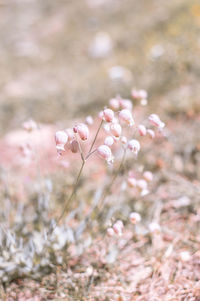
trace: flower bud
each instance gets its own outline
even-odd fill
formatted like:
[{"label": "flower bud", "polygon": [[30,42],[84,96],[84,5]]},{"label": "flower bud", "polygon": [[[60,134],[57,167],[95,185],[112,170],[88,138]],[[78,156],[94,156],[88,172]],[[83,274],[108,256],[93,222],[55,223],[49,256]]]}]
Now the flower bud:
[{"label": "flower bud", "polygon": [[107,229],[107,235],[111,237],[116,233],[114,232],[113,227],[112,229],[111,227]]},{"label": "flower bud", "polygon": [[149,129],[148,128],[147,133],[150,137],[150,138],[154,139],[155,137],[155,132],[153,130]]},{"label": "flower bud", "polygon": [[137,90],[133,89],[131,92],[133,98],[138,99],[147,99],[148,95],[146,91],[144,90]]},{"label": "flower bud", "polygon": [[120,99],[119,101],[121,109],[127,109],[131,111],[133,109],[133,105],[131,101],[128,99]]},{"label": "flower bud", "polygon": [[120,220],[119,220],[113,225],[113,229],[116,234],[120,236],[122,235],[123,228],[124,226],[123,227],[123,222]]},{"label": "flower bud", "polygon": [[26,121],[23,123],[23,127],[26,131],[30,132],[37,129],[38,128],[37,124],[34,120],[30,119],[31,120]]},{"label": "flower bud", "polygon": [[141,125],[138,126],[138,129],[140,136],[145,136],[147,132],[146,127],[145,126],[141,124]]},{"label": "flower bud", "polygon": [[108,163],[112,161],[113,159],[112,153],[110,148],[106,145],[102,145],[97,148],[97,152],[101,158],[105,159]]},{"label": "flower bud", "polygon": [[78,142],[76,140],[72,140],[70,143],[70,149],[72,153],[77,153],[79,149]]},{"label": "flower bud", "polygon": [[137,186],[137,182],[135,178],[128,178],[127,183],[129,187],[133,188]]},{"label": "flower bud", "polygon": [[128,149],[135,153],[137,155],[140,150],[140,144],[138,140],[133,139],[129,141],[128,144]]},{"label": "flower bud", "polygon": [[111,123],[114,117],[114,112],[110,109],[104,109],[103,113],[104,119],[105,121],[110,123],[110,121]]},{"label": "flower bud", "polygon": [[110,147],[111,146],[114,144],[114,140],[112,136],[107,136],[104,141],[104,144]]},{"label": "flower bud", "polygon": [[89,135],[89,130],[86,124],[80,123],[82,124],[78,124],[77,127],[77,132],[80,138],[80,139],[84,141],[88,139]]},{"label": "flower bud", "polygon": [[147,189],[147,182],[145,180],[141,179],[139,180],[137,180],[137,186],[140,190],[144,190]]},{"label": "flower bud", "polygon": [[112,109],[116,111],[119,110],[120,104],[119,105],[119,100],[117,98],[113,98],[109,100],[109,104],[111,108]]},{"label": "flower bud", "polygon": [[159,234],[161,232],[161,228],[159,224],[155,222],[153,222],[149,224],[149,231],[152,233]]},{"label": "flower bud", "polygon": [[119,120],[129,125],[129,126],[133,126],[134,125],[134,121],[133,117],[131,113],[128,109],[124,109],[120,111],[119,116]]},{"label": "flower bud", "polygon": [[150,123],[155,126],[161,128],[163,128],[165,125],[160,119],[158,115],[156,114],[151,114],[148,118]]},{"label": "flower bud", "polygon": [[144,179],[148,182],[151,182],[153,179],[153,174],[149,171],[145,171],[143,174]]},{"label": "flower bud", "polygon": [[55,134],[56,149],[59,151],[65,151],[64,145],[66,144],[68,140],[68,136],[66,132],[64,131],[57,131]]},{"label": "flower bud", "polygon": [[110,128],[110,130],[113,136],[117,137],[118,139],[120,137],[122,130],[121,125],[117,123],[113,124],[112,124]]},{"label": "flower bud", "polygon": [[129,217],[129,218],[131,222],[131,223],[135,224],[141,221],[141,217],[139,213],[136,212],[132,212]]}]

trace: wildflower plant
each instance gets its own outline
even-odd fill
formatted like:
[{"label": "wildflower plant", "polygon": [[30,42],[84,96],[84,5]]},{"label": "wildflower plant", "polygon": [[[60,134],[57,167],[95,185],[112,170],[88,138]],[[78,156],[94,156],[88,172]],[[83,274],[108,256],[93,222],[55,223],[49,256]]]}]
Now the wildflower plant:
[{"label": "wildflower plant", "polygon": [[[13,279],[26,276],[39,279],[43,274],[50,272],[56,265],[63,264],[67,249],[73,244],[79,246],[79,255],[83,252],[85,248],[91,244],[91,239],[87,240],[83,234],[88,228],[93,235],[99,223],[104,234],[102,240],[105,236],[110,238],[111,243],[122,236],[128,219],[124,220],[116,212],[117,204],[122,194],[128,191],[134,195],[142,197],[150,192],[149,184],[153,179],[153,172],[146,170],[138,171],[135,164],[144,145],[154,138],[157,132],[162,133],[165,125],[157,114],[152,114],[143,121],[136,116],[133,101],[116,96],[109,101],[108,106],[98,113],[98,117],[87,116],[84,122],[75,123],[71,128],[59,130],[55,133],[55,145],[59,161],[64,156],[75,157],[76,165],[80,164],[79,170],[75,178],[71,191],[64,200],[60,214],[55,221],[49,210],[52,190],[52,183],[44,182],[47,187],[46,192],[39,192],[36,202],[33,207],[35,211],[32,218],[33,231],[31,231],[24,212],[26,208],[20,211],[20,215],[13,224],[7,227],[2,226],[0,230],[0,274],[3,282],[8,282]],[[106,171],[100,188],[94,187],[94,194],[88,209],[88,204],[77,204],[77,193],[81,183],[81,179],[86,167],[90,161],[104,166]],[[21,155],[30,161],[35,159],[37,155],[28,143],[21,147]],[[142,218],[139,212],[130,211],[126,214],[134,228],[141,222]],[[145,90],[132,91],[133,99],[141,102],[142,107],[147,101],[147,94]],[[22,125],[27,132],[39,131],[39,127],[32,119]],[[77,215],[82,216],[77,224],[73,228],[68,222]],[[155,227],[150,224],[149,233],[157,231],[159,226]],[[111,252],[108,241],[107,248],[107,253]],[[108,262],[113,262],[113,258],[109,257]],[[84,212],[83,207],[87,208]],[[113,245],[111,251],[113,252]]]},{"label": "wildflower plant", "polygon": [[[57,226],[70,208],[71,204],[79,185],[80,179],[86,164],[92,157],[97,156],[104,161],[109,166],[112,171],[109,175],[108,184],[104,187],[98,202],[91,208],[90,213],[86,218],[88,221],[92,215],[98,217],[105,203],[106,198],[110,195],[113,197],[113,187],[117,179],[121,177],[123,172],[123,178],[126,177],[125,186],[130,189],[134,189],[136,194],[143,196],[147,195],[149,192],[148,184],[153,180],[153,174],[149,171],[144,171],[138,177],[138,172],[134,171],[134,160],[137,160],[139,154],[142,149],[142,140],[145,139],[148,144],[148,140],[156,138],[156,132],[162,133],[165,125],[157,114],[150,114],[143,122],[136,120],[132,101],[128,99],[124,99],[119,96],[110,99],[107,107],[100,111],[96,119],[90,116],[86,117],[86,122],[75,124],[72,128],[56,132],[55,136],[56,148],[59,156],[62,156],[68,149],[73,153],[79,153],[81,162],[80,169],[74,183],[72,191],[68,198],[65,202],[63,210],[54,225],[51,231]],[[134,100],[140,100],[141,104],[147,103],[147,92],[144,90],[132,90],[132,96]],[[127,160],[131,158],[132,163],[128,171],[124,172],[124,168]],[[91,140],[91,133],[97,121],[99,124],[93,138]],[[110,229],[116,229],[116,222],[114,228],[108,228],[108,235],[118,231]],[[122,226],[120,229],[119,233],[122,233]],[[137,221],[139,218],[135,212]]]}]

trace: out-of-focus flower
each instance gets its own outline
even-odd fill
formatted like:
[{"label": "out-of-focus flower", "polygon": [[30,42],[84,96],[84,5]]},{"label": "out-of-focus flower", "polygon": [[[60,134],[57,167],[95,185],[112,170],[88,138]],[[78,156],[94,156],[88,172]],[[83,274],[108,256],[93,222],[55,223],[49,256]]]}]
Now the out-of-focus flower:
[{"label": "out-of-focus flower", "polygon": [[135,178],[131,177],[129,177],[127,181],[128,186],[132,188],[136,187],[137,186],[137,182]]},{"label": "out-of-focus flower", "polygon": [[66,132],[64,131],[57,131],[55,135],[56,148],[58,152],[66,151],[65,150],[65,148],[64,147],[68,140],[68,136]]},{"label": "out-of-focus flower", "polygon": [[152,172],[148,171],[145,171],[143,174],[144,179],[149,182],[151,182],[153,180],[153,176]]},{"label": "out-of-focus flower", "polygon": [[146,127],[145,126],[141,124],[141,125],[138,126],[138,129],[140,136],[145,136],[147,132]]},{"label": "out-of-focus flower", "polygon": [[114,113],[113,110],[109,109],[104,109],[103,113],[104,119],[105,121],[110,123],[111,122],[112,122],[114,117]]},{"label": "out-of-focus flower", "polygon": [[131,111],[133,107],[133,106],[132,102],[128,99],[120,99],[119,101],[121,109],[127,109]]},{"label": "out-of-focus flower", "polygon": [[111,108],[112,109],[116,111],[119,110],[120,104],[119,103],[119,99],[115,98],[113,98],[109,100],[109,104]]},{"label": "out-of-focus flower", "polygon": [[131,222],[131,223],[135,224],[141,221],[141,217],[139,213],[136,212],[132,212],[129,217],[129,218]]},{"label": "out-of-focus flower", "polygon": [[110,130],[113,136],[116,136],[114,137],[119,138],[121,135],[122,129],[120,124],[116,123],[114,124],[112,124],[110,128]]},{"label": "out-of-focus flower", "polygon": [[140,144],[138,140],[133,139],[129,141],[128,144],[128,149],[134,153],[135,153],[136,156],[140,150]]},{"label": "out-of-focus flower", "polygon": [[152,233],[159,234],[161,232],[161,228],[159,224],[155,222],[153,222],[149,224],[149,231]]},{"label": "out-of-focus flower", "polygon": [[125,123],[130,126],[133,126],[134,125],[134,121],[131,111],[127,109],[124,109],[120,111],[119,115],[119,119],[120,121]]},{"label": "out-of-focus flower", "polygon": [[107,235],[111,237],[116,233],[114,231],[113,228],[109,227],[107,230]]},{"label": "out-of-focus flower", "polygon": [[95,37],[90,46],[89,51],[91,55],[92,56],[96,58],[103,58],[107,56],[108,56],[111,51],[113,46],[111,38],[108,33],[104,32],[98,32]]},{"label": "out-of-focus flower", "polygon": [[81,140],[85,141],[86,140],[89,138],[89,130],[86,124],[82,123],[81,123],[77,125],[77,132]]},{"label": "out-of-focus flower", "polygon": [[141,179],[139,180],[137,180],[137,186],[140,190],[144,190],[147,189],[147,182],[145,180]]},{"label": "out-of-focus flower", "polygon": [[22,125],[25,130],[29,132],[33,131],[34,130],[38,129],[38,125],[37,124],[34,120],[30,119],[30,120],[25,121]]},{"label": "out-of-focus flower", "polygon": [[113,225],[113,229],[116,234],[120,236],[122,235],[122,233],[124,226],[122,221],[120,220],[119,220]]},{"label": "out-of-focus flower", "polygon": [[150,137],[150,138],[154,139],[155,137],[155,132],[153,130],[149,129],[147,129],[147,133]]},{"label": "out-of-focus flower", "polygon": [[104,141],[104,144],[110,147],[111,146],[114,144],[114,140],[112,136],[107,136]]},{"label": "out-of-focus flower", "polygon": [[131,92],[133,98],[136,99],[147,99],[148,96],[147,91],[143,90],[144,89],[139,90],[133,89]]},{"label": "out-of-focus flower", "polygon": [[85,121],[86,121],[87,126],[88,125],[92,125],[94,122],[93,117],[91,116],[87,116]]},{"label": "out-of-focus flower", "polygon": [[150,123],[155,126],[161,128],[162,128],[166,125],[160,120],[160,117],[156,114],[151,114],[148,118]]},{"label": "out-of-focus flower", "polygon": [[70,149],[72,153],[77,153],[79,149],[78,143],[75,139],[71,141],[70,144]]}]

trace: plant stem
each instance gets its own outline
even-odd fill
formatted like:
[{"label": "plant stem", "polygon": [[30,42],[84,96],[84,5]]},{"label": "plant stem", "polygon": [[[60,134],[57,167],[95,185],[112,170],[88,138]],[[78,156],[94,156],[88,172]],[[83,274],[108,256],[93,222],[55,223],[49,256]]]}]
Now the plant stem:
[{"label": "plant stem", "polygon": [[56,225],[58,224],[63,217],[65,213],[69,207],[74,195],[75,195],[79,182],[82,171],[86,162],[85,161],[84,159],[82,162],[82,164],[78,174],[74,184],[74,187],[71,194],[68,199],[65,206],[63,211],[62,213],[57,220]]},{"label": "plant stem", "polygon": [[102,206],[104,201],[108,195],[112,187],[120,172],[123,166],[125,160],[126,154],[126,148],[124,148],[123,155],[120,163],[118,168],[117,169],[114,173],[110,183],[107,186],[105,190],[99,205],[98,208],[99,206],[99,212]]},{"label": "plant stem", "polygon": [[57,226],[65,214],[67,210],[68,210],[72,200],[75,194],[78,187],[79,181],[84,167],[87,159],[97,150],[92,151],[94,145],[98,136],[100,130],[103,123],[103,120],[101,120],[101,122],[98,128],[95,136],[88,153],[84,159],[84,157],[80,143],[78,141],[79,150],[81,155],[82,163],[81,167],[78,174],[74,184],[73,187],[73,189],[69,197],[66,202],[64,209],[61,214],[58,218],[53,228],[51,229],[50,230],[48,234],[49,234],[54,231]]},{"label": "plant stem", "polygon": [[100,124],[98,128],[95,136],[90,148],[88,154],[88,156],[91,152],[95,143],[100,130],[103,123],[103,119],[102,119]]}]

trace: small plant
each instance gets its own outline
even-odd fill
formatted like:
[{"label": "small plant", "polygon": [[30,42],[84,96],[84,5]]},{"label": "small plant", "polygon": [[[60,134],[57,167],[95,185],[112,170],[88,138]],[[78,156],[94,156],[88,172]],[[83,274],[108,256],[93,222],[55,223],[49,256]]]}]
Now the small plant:
[{"label": "small plant", "polygon": [[[136,117],[132,101],[118,96],[109,101],[108,107],[98,113],[98,118],[86,117],[85,123],[77,123],[71,128],[60,130],[55,133],[55,141],[58,159],[65,154],[80,154],[80,161],[75,164],[80,163],[80,168],[75,179],[72,189],[64,203],[62,211],[56,220],[49,218],[49,205],[51,190],[51,185],[48,184],[46,192],[38,192],[37,200],[33,207],[35,211],[33,218],[27,222],[26,214],[20,211],[20,219],[16,212],[16,221],[12,226],[7,224],[7,230],[3,225],[0,234],[0,274],[3,282],[8,282],[13,279],[26,276],[38,279],[43,275],[50,272],[56,265],[63,264],[67,249],[72,244],[78,245],[79,255],[91,244],[93,235],[97,227],[101,228],[103,234],[102,239],[110,237],[111,242],[121,236],[127,221],[120,217],[118,203],[122,194],[129,191],[137,196],[143,197],[149,193],[149,184],[153,179],[153,174],[147,170],[137,170],[135,163],[145,144],[150,142],[157,134],[161,135],[165,125],[155,113],[142,121],[140,116]],[[87,163],[93,161],[95,165],[102,165],[103,160],[106,171],[99,190],[94,184],[94,194],[91,198],[93,202],[74,205],[76,201],[81,179]],[[37,153],[32,150],[28,143],[20,147],[22,156],[29,162],[36,159]],[[131,95],[143,105],[147,105],[147,93],[143,90],[133,90]],[[127,212],[131,223],[135,225],[141,222],[141,215],[137,212]],[[40,129],[32,119],[23,124],[24,129],[29,132]],[[107,262],[110,263],[114,261],[112,254],[113,250],[107,243]],[[75,227],[69,226],[68,221],[77,215],[79,217]],[[88,239],[82,234],[90,230]],[[118,253],[114,251],[114,259]],[[32,222],[32,229],[28,226]],[[86,212],[82,207],[87,207]],[[66,220],[61,224],[62,219]]]}]

